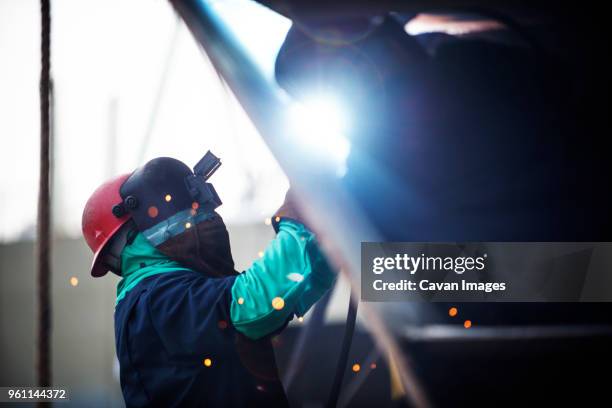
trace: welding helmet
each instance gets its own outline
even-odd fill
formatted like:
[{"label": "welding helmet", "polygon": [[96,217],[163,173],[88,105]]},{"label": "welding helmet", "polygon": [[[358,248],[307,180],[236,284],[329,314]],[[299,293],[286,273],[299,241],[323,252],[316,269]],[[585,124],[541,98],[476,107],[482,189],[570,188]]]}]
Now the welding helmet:
[{"label": "welding helmet", "polygon": [[196,166],[194,172],[182,162],[174,158],[162,157],[153,159],[137,169],[121,184],[118,192],[122,200],[113,207],[113,214],[119,218],[129,214],[137,228],[153,246],[158,246],[171,237],[177,235],[203,219],[212,217],[216,208],[222,203],[213,186],[206,181],[220,165],[220,160],[209,152]]},{"label": "welding helmet", "polygon": [[181,161],[167,157],[153,159],[134,171],[121,186],[119,190],[122,201],[113,210],[118,217],[128,213],[137,229],[156,249],[187,267],[216,276],[224,276],[235,273],[229,242],[229,235],[221,217],[215,210],[222,203],[212,184],[207,181],[220,165],[220,160],[208,151],[192,170]]}]

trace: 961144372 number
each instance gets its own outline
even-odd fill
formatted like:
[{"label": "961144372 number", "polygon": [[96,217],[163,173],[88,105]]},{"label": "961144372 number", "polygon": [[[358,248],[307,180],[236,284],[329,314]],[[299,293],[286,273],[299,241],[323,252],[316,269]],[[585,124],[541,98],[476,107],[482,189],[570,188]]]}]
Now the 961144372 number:
[{"label": "961144372 number", "polygon": [[62,388],[42,387],[2,387],[1,389],[0,400],[6,402],[21,400],[29,400],[33,401],[40,400],[53,400],[55,401],[68,400],[67,390]]}]

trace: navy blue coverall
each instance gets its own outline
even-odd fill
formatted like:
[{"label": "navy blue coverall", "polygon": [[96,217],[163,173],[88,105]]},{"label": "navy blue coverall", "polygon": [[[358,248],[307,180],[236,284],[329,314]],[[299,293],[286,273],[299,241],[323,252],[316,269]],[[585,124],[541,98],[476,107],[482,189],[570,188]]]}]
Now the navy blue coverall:
[{"label": "navy blue coverall", "polygon": [[[277,377],[273,351],[269,339],[250,340],[234,329],[229,315],[230,291],[235,277],[221,278],[210,278],[201,273],[193,271],[178,271],[172,273],[155,275],[144,279],[118,304],[115,313],[116,346],[121,368],[121,379],[124,398],[128,407],[152,406],[209,406],[213,407],[230,406],[286,406],[287,402],[282,386]],[[204,364],[204,359],[210,359],[210,367]],[[261,361],[249,361],[255,355]]]}]

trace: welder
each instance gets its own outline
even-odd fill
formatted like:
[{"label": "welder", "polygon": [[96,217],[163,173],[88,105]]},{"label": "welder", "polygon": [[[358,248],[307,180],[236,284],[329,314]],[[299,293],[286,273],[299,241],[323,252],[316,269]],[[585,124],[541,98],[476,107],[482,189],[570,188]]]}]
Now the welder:
[{"label": "welder", "polygon": [[334,285],[335,274],[320,250],[313,232],[304,225],[288,192],[284,203],[271,220],[277,234],[259,259],[241,274],[235,270],[226,225],[215,209],[222,204],[213,186],[207,180],[221,163],[210,152],[192,169],[173,158],[155,158],[131,173],[110,180],[96,190],[85,206],[82,223],[84,237],[94,253],[91,275],[98,278],[110,271],[120,276],[115,307],[115,333],[122,391],[127,406],[285,406],[287,399],[279,379],[271,340],[296,316],[301,316]]}]

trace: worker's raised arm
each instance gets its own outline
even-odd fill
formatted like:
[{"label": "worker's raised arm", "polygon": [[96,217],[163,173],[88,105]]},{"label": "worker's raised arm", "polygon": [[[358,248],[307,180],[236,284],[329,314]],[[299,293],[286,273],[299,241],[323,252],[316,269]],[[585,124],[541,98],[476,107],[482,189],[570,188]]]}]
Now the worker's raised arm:
[{"label": "worker's raised arm", "polygon": [[335,275],[316,243],[315,236],[301,223],[288,219],[282,219],[278,224],[278,234],[266,249],[262,257],[254,262],[252,266],[236,278],[232,290],[232,300],[230,308],[230,314],[234,327],[249,338],[256,339],[272,333],[281,327],[295,314],[301,316],[333,285]]}]

